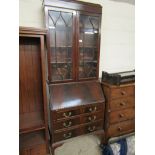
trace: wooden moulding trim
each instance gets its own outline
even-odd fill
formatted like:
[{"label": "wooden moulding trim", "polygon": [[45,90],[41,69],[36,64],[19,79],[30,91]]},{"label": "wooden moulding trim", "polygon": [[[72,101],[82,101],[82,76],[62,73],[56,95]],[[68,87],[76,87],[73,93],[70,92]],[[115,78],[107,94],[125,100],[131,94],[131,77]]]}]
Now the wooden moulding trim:
[{"label": "wooden moulding trim", "polygon": [[49,86],[60,85],[64,84],[65,85],[70,84],[74,84],[87,83],[94,83],[92,82],[99,83],[100,85],[100,81],[97,79],[92,79],[94,80],[81,81],[72,81],[68,83],[62,82],[64,83],[49,83]]},{"label": "wooden moulding trim", "polygon": [[36,131],[43,130],[45,129],[45,126],[43,125],[39,127],[36,127],[24,130],[22,130],[18,133],[21,134],[28,133]]},{"label": "wooden moulding trim", "polygon": [[47,29],[41,28],[43,29],[39,28],[31,27],[26,27],[20,26],[19,29],[19,33],[22,34],[32,34],[45,35],[47,34]]},{"label": "wooden moulding trim", "polygon": [[118,88],[130,86],[134,86],[135,84],[135,82],[132,82],[118,85],[117,87],[117,85],[113,85],[106,82],[101,82],[102,85],[112,88]]},{"label": "wooden moulding trim", "polygon": [[46,6],[52,6],[62,8],[70,9],[80,11],[85,11],[98,13],[102,13],[102,6],[100,4],[96,4],[87,2],[83,2],[75,0],[51,0],[53,1],[49,0],[44,0],[43,5]]}]

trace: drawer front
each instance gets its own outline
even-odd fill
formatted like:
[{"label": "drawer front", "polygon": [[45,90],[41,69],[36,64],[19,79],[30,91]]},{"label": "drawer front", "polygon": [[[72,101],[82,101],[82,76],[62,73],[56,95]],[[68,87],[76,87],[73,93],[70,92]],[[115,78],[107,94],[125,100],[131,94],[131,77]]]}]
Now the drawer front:
[{"label": "drawer front", "polygon": [[119,98],[122,97],[133,96],[135,92],[134,87],[135,86],[127,86],[129,87],[125,87],[115,88],[111,89],[111,99]]},{"label": "drawer front", "polygon": [[127,121],[115,124],[116,125],[111,125],[108,130],[108,135],[109,137],[118,136],[122,134],[129,133],[129,132],[133,132],[135,127],[135,123],[134,120],[129,120],[131,121]]},{"label": "drawer front", "polygon": [[83,132],[84,134],[93,132],[97,130],[103,129],[103,120],[93,123],[90,123],[90,124],[83,127]]},{"label": "drawer front", "polygon": [[54,142],[55,142],[68,139],[74,137],[75,137],[81,134],[81,129],[79,128],[76,129],[68,130],[57,133],[55,133],[53,138]]},{"label": "drawer front", "polygon": [[39,144],[41,145],[37,145],[30,148],[24,149],[20,151],[20,155],[46,155],[46,145],[44,144]]},{"label": "drawer front", "polygon": [[78,117],[79,118],[72,119],[61,121],[55,122],[54,125],[54,130],[57,130],[67,128],[72,127],[76,125],[79,125],[80,123],[80,118]]},{"label": "drawer front", "polygon": [[98,113],[94,113],[86,116],[81,119],[83,119],[82,122],[85,123],[93,122],[99,120],[104,119],[104,113],[102,112],[96,112]]},{"label": "drawer front", "polygon": [[54,111],[53,113],[53,117],[54,119],[52,120],[56,120],[67,119],[80,114],[80,112],[81,114],[80,109],[75,109],[71,110],[73,109],[69,110],[68,109],[64,111]]},{"label": "drawer front", "polygon": [[125,108],[133,107],[135,104],[135,99],[132,95],[131,97],[126,97],[124,98],[123,96],[123,98],[110,101],[110,109],[111,111]]},{"label": "drawer front", "polygon": [[84,107],[83,111],[84,109],[84,113],[90,113],[103,110],[104,103],[99,103],[101,104],[95,104],[88,106]]},{"label": "drawer front", "polygon": [[110,114],[110,124],[119,122],[127,120],[132,119],[135,117],[135,113],[134,115],[135,111],[134,108],[129,108],[131,109],[126,109],[118,111],[112,112]]}]

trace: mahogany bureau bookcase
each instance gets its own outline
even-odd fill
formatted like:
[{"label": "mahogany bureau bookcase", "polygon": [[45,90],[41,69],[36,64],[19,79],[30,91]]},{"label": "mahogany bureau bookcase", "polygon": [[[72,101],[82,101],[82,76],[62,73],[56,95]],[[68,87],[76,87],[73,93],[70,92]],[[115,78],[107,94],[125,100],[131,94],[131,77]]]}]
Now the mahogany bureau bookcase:
[{"label": "mahogany bureau bookcase", "polygon": [[99,71],[100,40],[100,32],[102,8],[100,5],[77,1],[78,0],[44,0],[45,21],[45,25],[48,30],[47,34],[48,68],[48,80],[50,95],[49,107],[50,111],[50,121],[51,141],[52,151],[61,144],[67,139],[84,134],[93,133],[99,133],[103,138],[104,132],[103,128],[104,126],[104,107],[105,107],[103,91],[102,90],[101,85],[98,79]]},{"label": "mahogany bureau bookcase", "polygon": [[103,84],[102,82],[102,87],[104,92],[106,101],[105,120],[105,130],[106,140],[107,142],[109,138],[118,136],[134,132],[135,124],[135,85],[134,83],[122,84],[119,86],[109,84],[104,82]]},{"label": "mahogany bureau bookcase", "polygon": [[48,132],[47,111],[46,85],[45,74],[46,76],[45,60],[44,41],[44,37],[47,31],[45,30],[32,28],[20,27],[19,32],[19,135],[19,139],[20,155],[47,155],[49,147],[48,144]]}]

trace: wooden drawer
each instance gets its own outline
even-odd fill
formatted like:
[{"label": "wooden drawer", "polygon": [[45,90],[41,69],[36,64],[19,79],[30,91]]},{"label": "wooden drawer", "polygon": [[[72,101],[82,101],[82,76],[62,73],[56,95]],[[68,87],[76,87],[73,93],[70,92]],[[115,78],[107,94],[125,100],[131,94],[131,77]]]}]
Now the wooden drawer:
[{"label": "wooden drawer", "polygon": [[104,119],[104,113],[102,112],[98,112],[94,113],[90,115],[88,115],[82,118],[82,122],[85,123],[93,122],[99,120]]},{"label": "wooden drawer", "polygon": [[80,109],[67,109],[63,111],[54,111],[52,117],[53,115],[53,120],[56,120],[67,119],[80,114],[81,113]]},{"label": "wooden drawer", "polygon": [[68,139],[74,137],[75,137],[81,134],[81,129],[79,128],[75,128],[77,129],[68,130],[60,132],[54,134],[54,139],[53,137],[54,142],[55,142]]},{"label": "wooden drawer", "polygon": [[59,130],[60,129],[67,128],[77,125],[81,124],[80,123],[80,117],[72,119],[62,121],[58,121],[54,123],[54,130]]},{"label": "wooden drawer", "polygon": [[131,132],[135,131],[134,130],[135,124],[134,120],[128,120],[130,121],[126,121],[112,125],[109,127],[108,132],[108,137],[119,136],[119,135]]},{"label": "wooden drawer", "polygon": [[110,109],[111,111],[125,108],[133,107],[135,104],[135,100],[133,96],[129,96],[131,97],[123,97],[123,98],[110,101]]},{"label": "wooden drawer", "polygon": [[110,116],[110,124],[119,122],[131,119],[133,119],[135,115],[134,112],[135,112],[134,108],[129,108],[131,109],[126,109],[118,111],[112,112],[111,111],[109,118]]},{"label": "wooden drawer", "polygon": [[30,148],[26,148],[20,151],[20,155],[46,155],[46,145],[44,144],[39,144],[41,145],[36,145]]},{"label": "wooden drawer", "polygon": [[83,127],[83,132],[84,134],[92,132],[98,130],[103,129],[103,120],[99,121],[96,122],[92,123],[91,123]]},{"label": "wooden drawer", "polygon": [[117,98],[130,96],[134,95],[134,90],[135,92],[134,87],[135,86],[129,86],[125,87],[115,88],[111,89],[111,99],[113,99]]},{"label": "wooden drawer", "polygon": [[100,103],[98,104],[94,104],[84,107],[83,111],[84,109],[84,113],[90,113],[103,110],[103,107],[104,103]]}]

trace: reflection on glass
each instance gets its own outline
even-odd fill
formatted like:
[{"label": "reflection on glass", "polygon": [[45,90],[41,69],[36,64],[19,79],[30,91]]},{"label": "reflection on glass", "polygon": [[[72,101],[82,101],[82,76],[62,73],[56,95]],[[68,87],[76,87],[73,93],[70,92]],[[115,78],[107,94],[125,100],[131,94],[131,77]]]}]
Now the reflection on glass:
[{"label": "reflection on glass", "polygon": [[92,78],[97,76],[97,63],[98,49],[98,45],[97,47],[98,42],[99,22],[99,18],[95,16],[80,15],[80,25],[79,46],[79,78]]},{"label": "reflection on glass", "polygon": [[52,81],[56,81],[63,80],[72,79],[72,37],[72,30],[73,14],[71,13],[59,11],[50,11],[48,12],[49,18],[49,23],[50,39],[51,57],[51,71],[52,71],[51,75],[52,77]]}]

